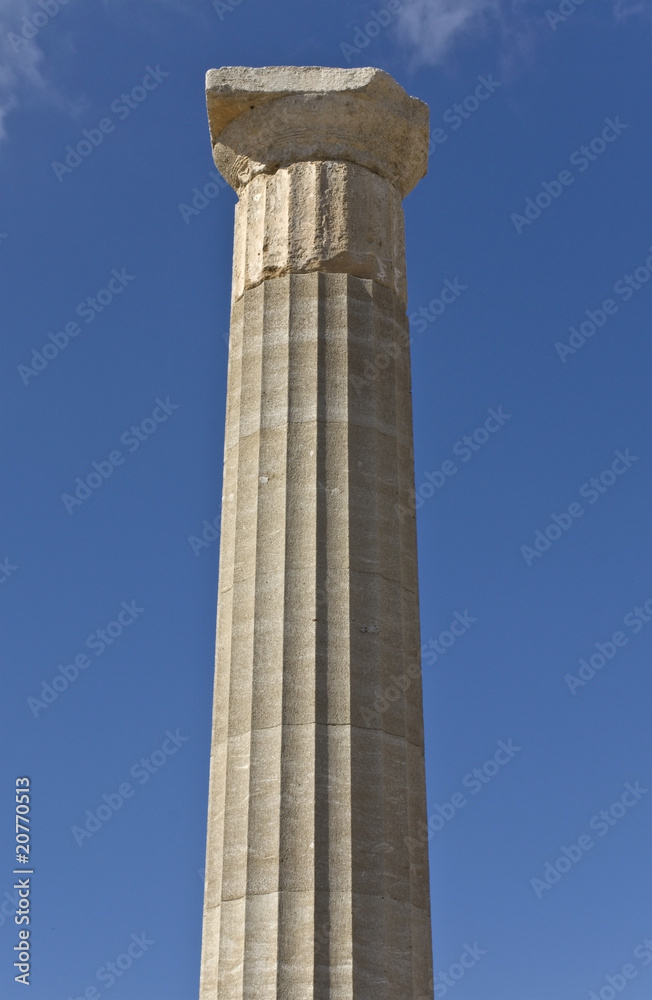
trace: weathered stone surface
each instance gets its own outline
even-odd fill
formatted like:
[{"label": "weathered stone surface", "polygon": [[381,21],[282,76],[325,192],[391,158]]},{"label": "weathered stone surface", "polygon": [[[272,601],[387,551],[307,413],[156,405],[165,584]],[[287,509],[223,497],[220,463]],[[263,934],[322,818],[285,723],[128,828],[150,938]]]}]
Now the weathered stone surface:
[{"label": "weathered stone surface", "polygon": [[353,163],[324,160],[317,162],[301,162],[279,169],[274,174],[258,174],[242,189],[236,209],[232,296],[234,302],[245,290],[268,278],[317,270],[344,273],[372,279],[393,291],[404,304],[407,299],[403,214],[400,193],[387,179]]},{"label": "weathered stone surface", "polygon": [[206,83],[208,115],[215,164],[238,193],[257,174],[274,172],[284,166],[303,161],[337,160],[356,163],[387,179],[405,196],[426,173],[429,138],[429,117],[427,105],[410,96],[386,73],[375,68],[347,69],[316,67],[225,67],[207,72]]},{"label": "weathered stone surface", "polygon": [[[432,981],[415,525],[410,496],[414,485],[408,325],[405,313],[405,271],[400,193],[387,179],[351,158],[291,162],[265,174],[254,172],[241,190],[237,216],[229,370],[201,989],[201,1000],[432,1000]],[[411,101],[390,78],[372,71],[242,70],[214,127],[228,129],[228,115],[255,91],[261,116],[290,92],[297,73],[319,93],[330,76],[333,96],[346,107],[351,95],[376,87],[388,102]]]}]

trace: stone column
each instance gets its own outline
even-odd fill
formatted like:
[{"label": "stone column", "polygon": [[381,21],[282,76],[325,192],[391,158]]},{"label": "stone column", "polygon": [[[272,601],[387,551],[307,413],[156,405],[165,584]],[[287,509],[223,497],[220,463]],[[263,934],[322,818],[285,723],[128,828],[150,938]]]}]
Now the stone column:
[{"label": "stone column", "polygon": [[412,417],[402,199],[427,171],[428,109],[379,69],[269,67],[212,69],[207,76],[208,111],[215,164],[237,192],[227,403],[217,641],[200,1000],[427,1000],[433,998],[415,525]]}]

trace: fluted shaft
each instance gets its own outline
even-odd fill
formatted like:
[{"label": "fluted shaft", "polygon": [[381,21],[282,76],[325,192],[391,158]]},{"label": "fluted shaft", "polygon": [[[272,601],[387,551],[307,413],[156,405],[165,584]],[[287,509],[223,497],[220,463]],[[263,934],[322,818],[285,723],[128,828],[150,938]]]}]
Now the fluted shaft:
[{"label": "fluted shaft", "polygon": [[232,302],[236,301],[246,289],[267,278],[287,273],[302,273],[318,270],[368,277],[393,290],[402,303],[407,299],[403,213],[400,194],[387,180],[356,164],[345,162],[322,161],[296,163],[271,175],[257,175],[242,191],[236,209],[233,269]]},{"label": "fluted shaft", "polygon": [[237,213],[228,387],[201,989],[201,1000],[431,1000],[432,980],[424,767],[415,524],[408,512],[414,477],[402,211],[396,187],[363,165],[323,159],[256,174],[242,187]]}]

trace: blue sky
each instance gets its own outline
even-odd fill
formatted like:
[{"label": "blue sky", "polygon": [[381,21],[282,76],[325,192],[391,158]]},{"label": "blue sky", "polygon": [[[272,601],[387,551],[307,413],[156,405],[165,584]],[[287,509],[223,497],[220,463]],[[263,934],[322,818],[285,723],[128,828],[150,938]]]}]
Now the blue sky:
[{"label": "blue sky", "polygon": [[[0,13],[0,209],[4,404],[2,589],[4,636],[1,808],[5,835],[0,881],[0,996],[23,995],[14,977],[13,817],[15,777],[29,775],[33,799],[32,1000],[62,1000],[109,995],[124,1000],[191,1000],[198,986],[218,547],[211,523],[219,516],[234,192],[215,183],[204,104],[204,72],[222,65],[298,64],[382,67],[431,107],[430,172],[405,202],[412,335],[413,385],[436,1000],[613,1000],[645,1000],[652,994],[652,924],[650,920],[650,641],[651,637],[649,332],[652,241],[650,222],[649,12],[642,3],[504,3],[498,0],[380,3],[303,0],[73,2],[5,2]],[[466,627],[451,645],[449,624],[462,618]],[[94,487],[66,501],[90,474]],[[92,834],[78,832],[100,808]]]}]

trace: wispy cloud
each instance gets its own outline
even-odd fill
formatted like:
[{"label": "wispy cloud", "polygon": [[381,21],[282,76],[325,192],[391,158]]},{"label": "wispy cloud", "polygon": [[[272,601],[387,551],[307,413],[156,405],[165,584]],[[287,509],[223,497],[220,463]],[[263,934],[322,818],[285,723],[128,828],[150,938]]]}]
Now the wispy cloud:
[{"label": "wispy cloud", "polygon": [[[49,1],[42,4],[28,4],[23,0],[0,0],[0,142],[7,137],[7,116],[17,108],[40,102],[74,113],[80,105],[63,94],[50,78],[45,68],[45,56],[40,43],[41,33],[50,31],[50,21],[67,8]],[[59,29],[58,36],[59,47],[70,48],[70,40]]]},{"label": "wispy cloud", "polygon": [[[547,9],[558,11],[560,0],[482,0],[406,0],[398,16],[397,29],[399,39],[410,52],[416,65],[440,65],[450,58],[456,47],[475,41],[486,43],[489,38],[498,39],[503,58],[509,61],[519,54],[526,54],[536,39],[549,35],[551,26],[546,17]],[[590,16],[609,17],[615,22],[634,16],[650,17],[651,9],[650,0],[612,0],[596,15],[594,7]],[[575,4],[567,0],[566,10],[575,10]],[[580,6],[585,0],[575,0],[579,10],[589,10]]]},{"label": "wispy cloud", "polygon": [[[44,51],[54,47],[59,61],[63,53],[74,51],[73,17],[74,4],[67,0],[0,0],[0,143],[7,139],[7,118],[13,111],[39,103],[48,105],[76,116],[88,105],[84,97],[71,97],[58,86],[49,69],[49,60]],[[185,14],[192,14],[201,6],[194,0],[139,0],[143,10],[164,6]],[[102,0],[99,10],[121,7],[126,11],[134,6],[136,0],[130,0],[129,8],[125,0]]]},{"label": "wispy cloud", "polygon": [[486,41],[489,37],[500,36],[504,51],[515,50],[521,51],[534,33],[533,4],[523,0],[515,3],[510,0],[407,0],[400,13],[398,24],[399,38],[412,53],[414,60],[417,64],[442,64],[452,53],[453,49],[459,45],[476,40]]},{"label": "wispy cloud", "polygon": [[21,20],[25,13],[25,4],[19,0],[4,0],[0,9],[0,139],[4,139],[6,134],[6,115],[18,105],[22,95],[26,92],[34,93],[45,88],[45,80],[42,73],[41,65],[43,54],[34,41],[23,39],[21,32]]}]

